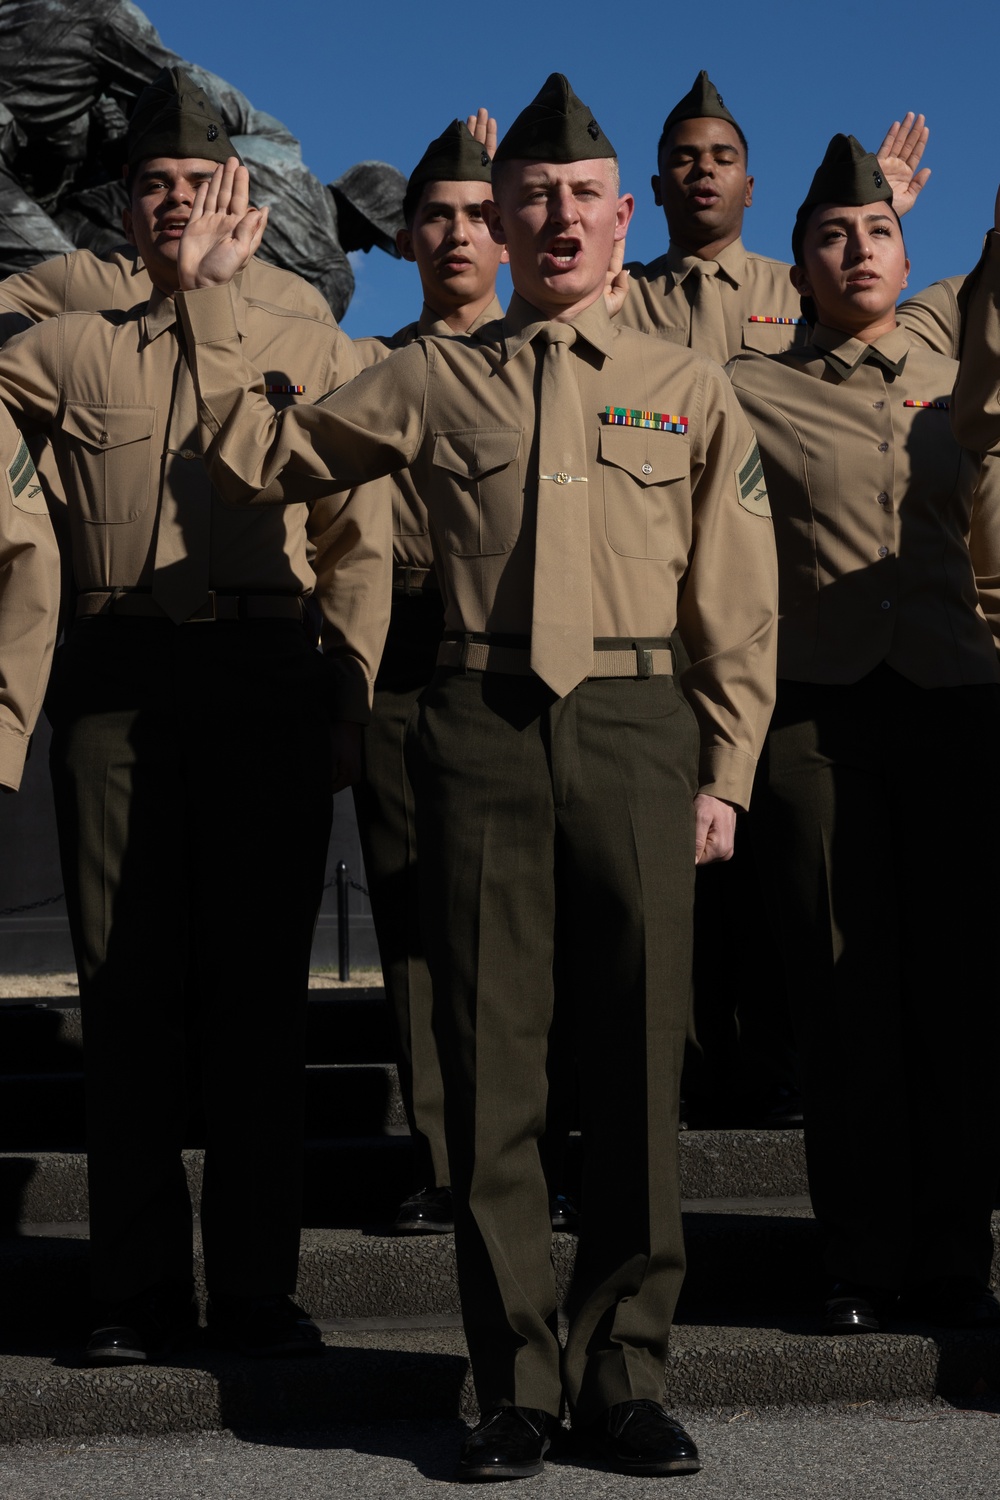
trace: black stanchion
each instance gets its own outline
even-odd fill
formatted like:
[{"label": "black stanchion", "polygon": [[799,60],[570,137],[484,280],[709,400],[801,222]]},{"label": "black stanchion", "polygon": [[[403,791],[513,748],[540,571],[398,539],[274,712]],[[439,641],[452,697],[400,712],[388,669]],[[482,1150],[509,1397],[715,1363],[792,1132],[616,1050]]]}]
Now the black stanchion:
[{"label": "black stanchion", "polygon": [[342,982],[350,979],[349,921],[348,894],[350,885],[348,867],[345,861],[341,860],[336,866],[338,929],[339,978]]}]

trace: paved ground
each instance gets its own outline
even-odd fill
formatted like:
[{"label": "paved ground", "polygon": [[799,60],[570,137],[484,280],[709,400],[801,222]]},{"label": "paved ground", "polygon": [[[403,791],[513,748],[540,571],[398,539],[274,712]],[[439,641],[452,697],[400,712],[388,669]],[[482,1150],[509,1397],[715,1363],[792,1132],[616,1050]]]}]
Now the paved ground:
[{"label": "paved ground", "polygon": [[[700,1475],[667,1481],[630,1479],[586,1466],[573,1449],[554,1455],[542,1477],[514,1486],[513,1493],[525,1500],[639,1500],[670,1494],[696,1500],[968,1500],[995,1500],[1000,1488],[1000,1398],[993,1397],[974,1409],[958,1409],[941,1402],[931,1405],[681,1413],[700,1445],[705,1466]],[[104,1439],[73,1447],[62,1444],[0,1449],[0,1497],[4,1500],[340,1500],[373,1500],[426,1495],[470,1495],[469,1487],[450,1483],[452,1464],[464,1427],[454,1422],[387,1422],[363,1427],[344,1427],[306,1436],[244,1437],[223,1433],[160,1440]]]},{"label": "paved ground", "polygon": [[[78,997],[77,973],[65,971],[22,974],[0,974],[0,1000],[60,997]],[[314,990],[351,988],[382,988],[382,976],[379,968],[352,968],[350,981],[340,981],[332,969],[313,969],[310,974],[310,988]]]}]

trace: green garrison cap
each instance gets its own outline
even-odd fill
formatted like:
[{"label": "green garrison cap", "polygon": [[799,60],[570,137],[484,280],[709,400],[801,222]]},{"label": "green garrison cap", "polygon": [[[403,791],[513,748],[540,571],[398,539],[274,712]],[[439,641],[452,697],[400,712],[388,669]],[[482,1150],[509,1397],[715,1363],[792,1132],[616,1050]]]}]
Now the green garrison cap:
[{"label": "green garrison cap", "polygon": [[238,155],[231,142],[220,114],[205,94],[181,67],[163,68],[138,96],[130,118],[127,139],[127,160],[130,167],[145,159],[162,156],[177,159],[196,158],[223,163],[230,157]]},{"label": "green garrison cap", "polygon": [[893,193],[876,156],[866,151],[855,137],[839,133],[831,139],[823,160],[816,172],[807,195],[797,212],[792,240],[796,261],[800,260],[803,233],[810,214],[818,205],[831,203],[851,207],[882,201],[892,204]]},{"label": "green garrison cap", "polygon": [[488,185],[491,180],[491,160],[484,146],[475,140],[464,121],[456,118],[429,146],[409,177],[403,202],[403,214],[407,225],[411,222],[424,187],[428,182],[481,182]]},{"label": "green garrison cap", "polygon": [[662,136],[666,136],[676,124],[689,119],[716,118],[728,121],[739,131],[740,127],[730,111],[725,107],[722,97],[708,76],[707,71],[702,70],[698,75],[691,89],[674,107],[666,117],[662,130]]},{"label": "green garrison cap", "polygon": [[535,98],[514,120],[497,148],[495,161],[524,160],[557,163],[567,163],[602,158],[616,158],[617,153],[588,108],[578,99],[564,74],[552,73]]}]

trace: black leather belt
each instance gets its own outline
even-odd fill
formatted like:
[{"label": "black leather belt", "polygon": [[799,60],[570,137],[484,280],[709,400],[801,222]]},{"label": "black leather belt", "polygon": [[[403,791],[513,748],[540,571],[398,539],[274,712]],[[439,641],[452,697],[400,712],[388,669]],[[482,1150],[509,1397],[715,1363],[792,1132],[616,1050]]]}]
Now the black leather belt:
[{"label": "black leather belt", "polygon": [[[458,667],[468,671],[492,671],[520,675],[530,675],[530,646],[509,643],[514,638],[475,633],[443,639],[438,651],[437,665]],[[653,675],[673,675],[673,659],[669,640],[639,641],[626,638],[600,638],[595,640],[593,666],[588,678],[628,678],[645,679]]]},{"label": "black leather belt", "polygon": [[408,596],[432,590],[438,592],[438,584],[433,568],[394,564],[392,584],[393,592],[402,593]]},{"label": "black leather belt", "polygon": [[[272,620],[289,619],[299,621],[303,620],[305,599],[301,596],[234,593],[221,593],[209,591],[206,601],[182,623],[200,623],[220,621]],[[147,590],[115,589],[104,591],[87,591],[77,595],[76,618],[104,616],[163,619],[169,618],[160,605]]]}]

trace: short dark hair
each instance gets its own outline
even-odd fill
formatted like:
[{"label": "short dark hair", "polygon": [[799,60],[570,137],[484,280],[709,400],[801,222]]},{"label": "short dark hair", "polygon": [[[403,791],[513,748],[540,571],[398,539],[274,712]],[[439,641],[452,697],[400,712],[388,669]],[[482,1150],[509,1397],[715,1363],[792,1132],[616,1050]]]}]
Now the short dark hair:
[{"label": "short dark hair", "polygon": [[[663,130],[659,139],[656,155],[657,173],[660,169],[660,158],[669,137],[678,124],[685,123],[681,121],[675,121],[668,130]],[[742,128],[734,121],[726,123],[732,123],[743,151],[745,163],[748,167],[748,144]]]}]

